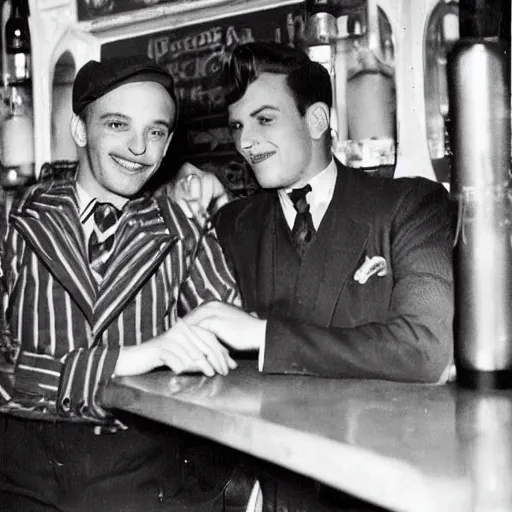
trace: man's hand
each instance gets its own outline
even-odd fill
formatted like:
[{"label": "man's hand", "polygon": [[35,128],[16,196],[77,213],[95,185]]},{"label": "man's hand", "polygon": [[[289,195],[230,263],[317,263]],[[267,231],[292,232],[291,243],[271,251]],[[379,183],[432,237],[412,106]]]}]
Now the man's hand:
[{"label": "man's hand", "polygon": [[179,204],[189,218],[195,218],[199,225],[204,226],[213,214],[220,208],[229,201],[225,188],[215,175],[211,173],[203,171],[189,163],[185,163],[180,169],[176,177],[169,186],[168,191],[171,198]]},{"label": "man's hand", "polygon": [[211,301],[200,306],[186,316],[183,320],[191,326],[195,325],[207,330],[214,334],[223,342],[230,347],[237,350],[259,350],[263,345],[265,339],[266,325],[266,320],[259,319],[256,315],[250,314],[237,307],[218,301]]},{"label": "man's hand", "polygon": [[123,347],[120,352],[115,371],[116,376],[138,375],[146,373],[160,366],[166,366],[178,374],[185,372],[201,372],[208,376],[212,376],[216,373],[226,375],[230,369],[236,368],[237,364],[230,356],[228,351],[217,339],[213,334],[203,329],[199,326],[189,325],[180,319],[172,328],[151,340],[136,346]]}]

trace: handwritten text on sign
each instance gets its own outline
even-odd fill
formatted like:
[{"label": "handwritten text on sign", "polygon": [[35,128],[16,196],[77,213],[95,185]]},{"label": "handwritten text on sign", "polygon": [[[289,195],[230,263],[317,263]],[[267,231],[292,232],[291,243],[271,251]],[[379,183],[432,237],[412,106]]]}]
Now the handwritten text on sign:
[{"label": "handwritten text on sign", "polygon": [[292,6],[287,8],[272,9],[271,12],[259,12],[233,17],[226,21],[217,20],[213,26],[191,27],[166,33],[162,33],[145,36],[146,52],[149,57],[166,67],[175,79],[178,94],[185,111],[192,115],[210,115],[223,110],[225,106],[223,90],[219,82],[220,63],[224,51],[237,44],[258,40],[273,40],[293,44],[303,36],[304,20],[302,12]]}]

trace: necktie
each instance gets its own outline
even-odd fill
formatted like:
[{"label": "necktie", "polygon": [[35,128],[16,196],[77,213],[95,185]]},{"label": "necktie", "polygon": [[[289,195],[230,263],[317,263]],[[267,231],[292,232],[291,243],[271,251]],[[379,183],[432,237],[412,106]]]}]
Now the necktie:
[{"label": "necktie", "polygon": [[89,239],[89,259],[93,274],[98,282],[102,279],[106,270],[107,263],[113,251],[115,236],[116,225],[121,213],[119,210],[109,203],[100,203],[98,202],[95,207],[93,216],[94,224],[93,230]]},{"label": "necktie", "polygon": [[306,194],[312,190],[311,186],[309,184],[299,189],[294,189],[288,194],[293,203],[297,213],[292,230],[292,240],[298,255],[302,258],[307,249],[314,239],[315,231],[310,210],[310,206],[306,199]]}]

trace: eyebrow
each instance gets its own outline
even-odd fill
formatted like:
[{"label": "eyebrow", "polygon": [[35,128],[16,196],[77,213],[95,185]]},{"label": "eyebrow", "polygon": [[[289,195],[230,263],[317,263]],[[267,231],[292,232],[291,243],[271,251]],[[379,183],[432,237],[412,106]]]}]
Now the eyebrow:
[{"label": "eyebrow", "polygon": [[275,111],[279,111],[280,110],[276,107],[271,105],[264,105],[260,107],[252,112],[251,112],[250,116],[253,117],[257,115],[262,111],[268,109],[270,109]]},{"label": "eyebrow", "polygon": [[[100,118],[102,120],[107,119],[110,117],[117,117],[121,118],[125,120],[131,120],[131,117],[121,113],[117,112],[111,112],[101,115]],[[164,119],[157,119],[152,122],[152,124],[156,124],[161,125],[165,127],[169,130],[170,130],[173,123],[169,122]]]}]

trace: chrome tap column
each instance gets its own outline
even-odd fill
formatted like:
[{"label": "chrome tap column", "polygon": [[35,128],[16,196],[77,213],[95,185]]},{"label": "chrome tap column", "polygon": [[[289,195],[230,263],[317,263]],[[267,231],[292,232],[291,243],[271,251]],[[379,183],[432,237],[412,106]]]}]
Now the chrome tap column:
[{"label": "chrome tap column", "polygon": [[450,55],[448,73],[452,127],[453,170],[451,181],[451,191],[458,204],[458,221],[454,253],[455,291],[455,357],[458,383],[465,387],[488,388],[512,387],[512,254],[510,221],[509,176],[511,136],[510,121],[510,78],[507,71],[505,44],[468,39],[457,42]]}]

